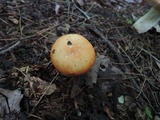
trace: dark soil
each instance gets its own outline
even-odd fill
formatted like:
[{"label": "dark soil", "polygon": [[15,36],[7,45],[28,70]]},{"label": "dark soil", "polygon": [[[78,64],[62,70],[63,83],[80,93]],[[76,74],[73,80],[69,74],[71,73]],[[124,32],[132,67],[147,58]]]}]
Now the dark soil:
[{"label": "dark soil", "polygon": [[[160,65],[153,57],[160,59],[160,35],[153,29],[143,34],[138,34],[136,30],[132,28],[133,23],[140,17],[146,13],[151,8],[145,3],[129,3],[124,0],[85,0],[83,5],[82,0],[76,0],[82,3],[74,2],[74,0],[24,0],[1,0],[0,3],[0,88],[12,90],[19,88],[24,96],[20,103],[21,111],[17,113],[12,112],[7,115],[16,116],[15,119],[48,120],[142,120],[153,119],[160,116],[160,92]],[[87,86],[85,74],[80,76],[72,77],[66,77],[59,73],[50,62],[50,47],[59,36],[69,33],[75,33],[80,34],[87,38],[94,47],[97,55],[103,55],[110,59],[110,64],[108,70],[105,69],[106,65],[100,65],[97,81],[93,86]],[[51,95],[37,94],[37,92],[32,90],[25,76],[26,74],[30,74],[31,77],[36,77],[50,83],[51,82],[55,84],[57,88]],[[114,66],[116,73],[117,74],[112,74],[111,68]],[[124,103],[119,101],[120,97]],[[149,112],[146,111],[147,107],[149,108]]]}]

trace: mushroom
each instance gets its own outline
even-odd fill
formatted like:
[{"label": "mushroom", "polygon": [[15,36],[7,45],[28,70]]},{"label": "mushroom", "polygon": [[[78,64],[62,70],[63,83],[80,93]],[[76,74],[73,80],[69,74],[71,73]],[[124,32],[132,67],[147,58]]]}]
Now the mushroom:
[{"label": "mushroom", "polygon": [[153,27],[155,28],[157,32],[160,32],[160,27],[158,23],[160,20],[160,0],[147,0],[148,2],[152,7],[147,13],[136,21],[133,25],[134,28],[137,29],[138,33],[142,33],[146,32],[152,28]]},{"label": "mushroom", "polygon": [[53,64],[56,69],[64,75],[68,76],[72,76],[80,75],[86,72],[91,68],[94,63],[95,59],[95,51],[93,47],[89,41],[84,37],[82,35],[76,34],[68,34],[58,38],[52,46],[50,54],[52,64]]},{"label": "mushroom", "polygon": [[157,10],[160,12],[160,0],[147,0],[147,2]]}]

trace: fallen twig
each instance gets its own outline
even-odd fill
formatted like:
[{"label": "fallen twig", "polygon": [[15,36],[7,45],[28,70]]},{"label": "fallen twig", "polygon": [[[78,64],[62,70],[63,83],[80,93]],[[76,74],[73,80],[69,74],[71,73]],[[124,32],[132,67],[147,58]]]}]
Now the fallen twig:
[{"label": "fallen twig", "polygon": [[[113,50],[116,56],[120,63],[124,63],[124,61],[120,53],[118,52],[118,48],[115,47],[102,33],[97,29],[95,28],[97,27],[86,26],[87,28],[95,33],[102,38],[103,41],[108,45],[111,50]],[[130,79],[131,83],[134,87],[134,90],[135,88],[137,92],[139,92],[138,96],[135,98],[138,99],[138,97],[140,101],[145,101],[144,98],[148,101],[150,106],[153,108],[153,107],[146,96],[143,91],[143,87],[139,87],[138,83],[134,79]],[[125,68],[125,72],[123,73],[130,73],[128,68],[126,67],[128,66],[124,66]],[[123,53],[124,51],[125,55],[127,55],[124,50],[121,48],[121,49]],[[133,63],[129,56],[128,57],[131,62],[132,63]],[[144,80],[143,85],[144,87],[144,84],[147,82],[145,81]],[[142,96],[139,95],[143,94],[142,95]],[[141,73],[140,70],[139,72]],[[143,95],[143,99],[142,97]]]},{"label": "fallen twig", "polygon": [[76,8],[77,9],[89,20],[90,18],[91,17],[87,15],[87,12],[85,12],[76,5],[74,1],[74,0],[71,1],[74,3],[74,5]]},{"label": "fallen twig", "polygon": [[13,41],[18,39],[19,40],[24,40],[32,38],[37,36],[37,34],[34,34],[32,35],[20,38],[12,38],[0,39],[0,43],[2,41]]},{"label": "fallen twig", "polygon": [[[96,27],[92,26],[93,27],[89,26],[85,26],[90,30],[91,30],[96,33],[96,34],[102,38],[102,39],[108,46],[115,54],[120,63],[124,63],[124,61],[121,55],[118,51],[118,47],[117,49],[112,43],[112,42],[109,41],[108,38],[103,35]],[[128,68],[124,68],[126,69]],[[125,70],[127,71],[129,70]]]},{"label": "fallen twig", "polygon": [[5,47],[0,48],[0,55],[4,54],[9,51],[13,49],[21,43],[22,42],[18,41],[16,42],[12,42],[8,45],[4,46]]},{"label": "fallen twig", "polygon": [[35,105],[32,110],[32,112],[35,108],[40,102],[44,96],[45,94],[46,96],[46,93],[51,85],[57,77],[58,75],[58,73],[57,73],[48,86],[41,97],[40,98]]},{"label": "fallen twig", "polygon": [[139,46],[137,46],[138,48],[139,49],[151,56],[153,59],[159,63],[160,63],[160,60],[154,56],[149,52],[143,48]]},{"label": "fallen twig", "polygon": [[[148,99],[148,98],[145,94],[143,90],[145,83],[146,85],[146,81],[148,81],[148,80],[144,74],[140,71],[141,70],[137,68],[137,64],[136,66],[135,64],[132,60],[127,54],[123,48],[122,50],[122,48],[119,44],[119,46],[121,50],[127,57],[134,67],[139,73],[140,74],[143,76],[144,80],[142,84],[142,86],[139,86],[136,80],[132,79],[130,79],[131,83],[131,85],[132,83],[134,87],[134,91],[135,89],[138,93],[138,95],[134,98],[138,99],[138,97],[140,101],[146,101],[143,99],[146,99],[152,109],[155,111],[155,110],[151,103]],[[133,90],[133,87],[131,87],[132,88]]]}]

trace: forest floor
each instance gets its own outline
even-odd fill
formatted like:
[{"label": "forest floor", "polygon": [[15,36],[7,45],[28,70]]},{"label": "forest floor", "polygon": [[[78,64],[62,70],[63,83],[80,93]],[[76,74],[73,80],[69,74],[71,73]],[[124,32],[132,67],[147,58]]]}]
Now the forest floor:
[{"label": "forest floor", "polygon": [[[7,120],[23,120],[27,119],[32,120],[150,120],[148,119],[160,120],[160,64],[157,59],[160,58],[160,34],[154,29],[142,34],[138,34],[136,30],[132,26],[134,22],[152,8],[146,2],[138,3],[133,0],[129,1],[123,0],[56,0],[1,0],[0,3],[0,94],[0,118]],[[80,76],[68,77],[64,76],[55,69],[50,60],[50,50],[52,45],[57,38],[61,36],[70,33],[81,34],[89,40],[95,49],[97,59],[99,59],[98,71],[93,78],[86,77],[88,73]],[[50,93],[46,92],[43,88],[50,89]],[[20,93],[19,97],[17,94],[17,89]],[[16,96],[11,96],[16,91]],[[4,100],[7,104],[4,106]],[[15,105],[10,106],[11,103]],[[3,91],[8,91],[7,93]]]}]

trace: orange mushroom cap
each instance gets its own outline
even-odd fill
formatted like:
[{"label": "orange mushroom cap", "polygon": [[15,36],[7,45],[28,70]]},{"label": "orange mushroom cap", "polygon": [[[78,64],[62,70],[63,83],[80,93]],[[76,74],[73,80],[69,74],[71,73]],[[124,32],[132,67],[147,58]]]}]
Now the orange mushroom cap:
[{"label": "orange mushroom cap", "polygon": [[62,36],[58,38],[52,46],[50,54],[51,60],[52,63],[57,70],[63,74],[68,76],[75,75],[80,75],[86,72],[91,68],[94,63],[95,59],[95,51],[93,47],[89,41],[84,37],[78,34],[68,34],[63,36]]}]

